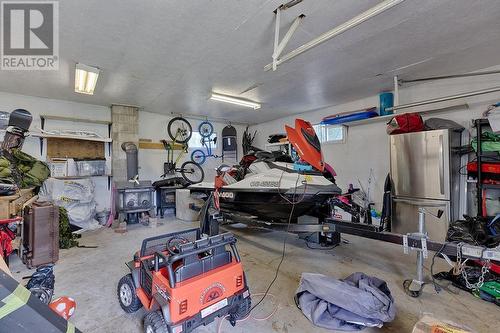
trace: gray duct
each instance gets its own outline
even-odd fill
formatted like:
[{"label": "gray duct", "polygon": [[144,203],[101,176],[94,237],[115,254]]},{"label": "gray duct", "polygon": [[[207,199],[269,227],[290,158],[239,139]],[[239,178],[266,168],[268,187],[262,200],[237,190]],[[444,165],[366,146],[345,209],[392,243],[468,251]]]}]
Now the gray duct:
[{"label": "gray duct", "polygon": [[125,151],[126,155],[127,175],[128,180],[135,178],[138,174],[138,150],[136,145],[132,142],[124,142],[121,146],[122,150]]}]

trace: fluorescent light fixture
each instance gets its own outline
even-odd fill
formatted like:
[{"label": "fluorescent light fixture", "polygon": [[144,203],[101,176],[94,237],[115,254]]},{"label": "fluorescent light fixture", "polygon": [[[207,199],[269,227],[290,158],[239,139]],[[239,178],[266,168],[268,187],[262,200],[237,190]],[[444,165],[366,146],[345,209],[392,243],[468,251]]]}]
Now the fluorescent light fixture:
[{"label": "fluorescent light fixture", "polygon": [[96,85],[100,71],[98,68],[88,66],[77,62],[75,72],[75,92],[84,94],[93,95]]},{"label": "fluorescent light fixture", "polygon": [[212,100],[229,103],[233,104],[252,108],[256,110],[260,108],[261,104],[243,99],[229,96],[215,93],[212,93],[211,97],[209,98]]}]

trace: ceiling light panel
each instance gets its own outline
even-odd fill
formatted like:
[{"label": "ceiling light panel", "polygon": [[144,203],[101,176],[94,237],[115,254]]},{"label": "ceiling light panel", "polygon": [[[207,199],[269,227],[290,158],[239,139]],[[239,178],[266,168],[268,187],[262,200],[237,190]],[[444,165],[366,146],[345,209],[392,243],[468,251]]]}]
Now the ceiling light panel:
[{"label": "ceiling light panel", "polygon": [[261,108],[261,104],[251,101],[226,95],[218,94],[213,92],[210,98],[210,99],[216,101],[228,103],[246,107],[252,108],[256,110]]},{"label": "ceiling light panel", "polygon": [[93,95],[95,90],[100,71],[99,68],[88,66],[77,62],[75,70],[75,92],[83,94]]}]

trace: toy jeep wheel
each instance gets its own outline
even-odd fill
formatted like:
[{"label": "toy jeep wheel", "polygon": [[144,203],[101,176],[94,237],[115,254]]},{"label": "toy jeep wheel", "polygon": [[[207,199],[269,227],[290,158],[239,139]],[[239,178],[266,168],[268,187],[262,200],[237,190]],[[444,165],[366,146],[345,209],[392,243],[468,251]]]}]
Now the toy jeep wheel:
[{"label": "toy jeep wheel", "polygon": [[163,315],[160,311],[155,311],[148,314],[147,314],[144,320],[144,332],[147,333],[168,333],[169,331],[168,326],[165,321]]},{"label": "toy jeep wheel", "polygon": [[131,274],[128,274],[121,278],[118,284],[117,291],[119,301],[120,305],[125,312],[130,313],[136,312],[138,310],[143,306],[136,294],[135,290],[135,286]]}]

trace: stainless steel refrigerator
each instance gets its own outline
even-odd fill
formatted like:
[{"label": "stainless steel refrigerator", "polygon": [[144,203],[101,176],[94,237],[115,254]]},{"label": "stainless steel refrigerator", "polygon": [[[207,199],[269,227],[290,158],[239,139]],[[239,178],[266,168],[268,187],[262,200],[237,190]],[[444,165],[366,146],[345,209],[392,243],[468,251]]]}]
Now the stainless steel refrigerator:
[{"label": "stainless steel refrigerator", "polygon": [[[390,162],[391,176],[393,183],[393,208],[392,231],[404,234],[418,231],[418,209],[423,206],[431,213],[426,215],[426,229],[431,240],[440,241],[445,240],[449,222],[458,218],[460,187],[459,180],[460,156],[453,152],[453,148],[460,146],[461,133],[452,130],[445,129],[395,135],[390,136]],[[445,214],[439,219],[431,215],[437,215],[438,210],[443,210]]]}]

